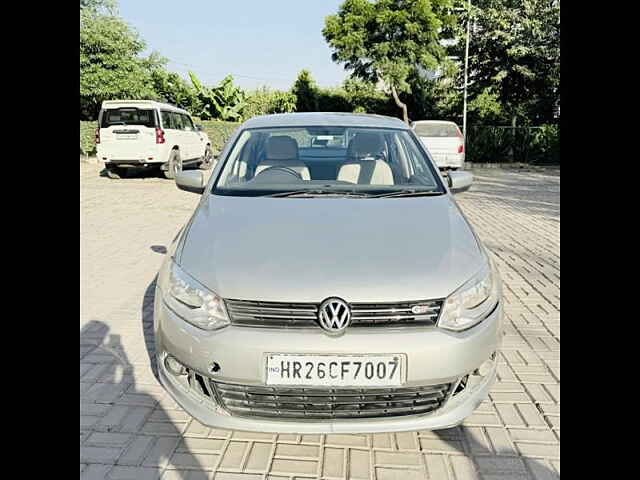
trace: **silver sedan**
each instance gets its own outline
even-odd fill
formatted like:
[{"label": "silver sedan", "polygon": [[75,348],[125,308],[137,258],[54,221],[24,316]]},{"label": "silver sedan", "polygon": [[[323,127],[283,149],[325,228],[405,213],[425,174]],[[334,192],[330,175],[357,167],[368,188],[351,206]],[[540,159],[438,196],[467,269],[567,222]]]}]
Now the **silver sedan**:
[{"label": "silver sedan", "polygon": [[413,130],[397,119],[373,115],[322,113],[302,113],[256,117],[244,123],[227,143],[208,182],[200,171],[183,171],[175,178],[179,188],[202,195],[198,208],[171,246],[159,274],[155,294],[155,336],[159,375],[163,385],[183,408],[203,424],[223,428],[275,432],[316,433],[355,433],[449,428],[460,423],[485,399],[496,374],[497,352],[500,347],[503,318],[501,282],[493,262],[451,195],[472,185],[469,172],[451,172],[446,182]]}]

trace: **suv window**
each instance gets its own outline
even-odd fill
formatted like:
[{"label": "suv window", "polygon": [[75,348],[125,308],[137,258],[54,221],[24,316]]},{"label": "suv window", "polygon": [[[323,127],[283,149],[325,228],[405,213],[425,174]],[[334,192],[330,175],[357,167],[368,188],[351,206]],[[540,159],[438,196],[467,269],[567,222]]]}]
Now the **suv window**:
[{"label": "suv window", "polygon": [[172,112],[166,111],[161,111],[163,127],[166,129],[176,129],[175,125]]},{"label": "suv window", "polygon": [[171,112],[171,115],[173,119],[173,128],[179,130],[183,130],[183,121],[181,113]]},{"label": "suv window", "polygon": [[107,128],[116,125],[138,125],[153,128],[157,126],[155,110],[151,109],[140,109],[133,107],[124,107],[120,108],[103,110],[100,127],[103,128]]},{"label": "suv window", "polygon": [[188,115],[184,114],[181,114],[181,115],[183,122],[183,126],[184,130],[190,131],[194,131],[195,129],[193,123],[191,119]]}]

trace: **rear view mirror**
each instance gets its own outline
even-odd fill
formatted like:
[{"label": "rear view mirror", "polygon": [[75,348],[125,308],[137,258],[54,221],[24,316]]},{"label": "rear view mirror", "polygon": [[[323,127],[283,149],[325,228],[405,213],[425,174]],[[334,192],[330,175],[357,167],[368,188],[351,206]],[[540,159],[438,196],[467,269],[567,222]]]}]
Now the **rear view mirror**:
[{"label": "rear view mirror", "polygon": [[206,184],[203,172],[199,170],[193,170],[189,171],[181,171],[176,173],[175,180],[176,185],[179,189],[193,193],[202,194],[206,185]]},{"label": "rear view mirror", "polygon": [[452,193],[459,193],[468,190],[473,182],[473,176],[470,172],[466,171],[448,171],[448,182],[449,188]]}]

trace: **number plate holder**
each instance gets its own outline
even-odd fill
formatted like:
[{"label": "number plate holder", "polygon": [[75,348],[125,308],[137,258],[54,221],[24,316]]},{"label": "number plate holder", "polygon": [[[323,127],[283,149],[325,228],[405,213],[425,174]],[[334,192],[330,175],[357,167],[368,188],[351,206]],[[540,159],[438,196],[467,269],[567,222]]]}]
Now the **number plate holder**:
[{"label": "number plate holder", "polygon": [[405,354],[305,354],[265,353],[264,360],[265,384],[270,386],[325,387],[335,388],[370,387],[374,388],[397,387],[404,385],[406,381],[407,362]]}]

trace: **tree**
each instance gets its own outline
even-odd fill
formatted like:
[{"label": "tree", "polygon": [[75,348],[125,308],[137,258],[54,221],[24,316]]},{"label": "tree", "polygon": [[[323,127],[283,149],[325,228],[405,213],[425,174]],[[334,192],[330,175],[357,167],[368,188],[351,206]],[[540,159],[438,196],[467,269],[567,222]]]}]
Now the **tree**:
[{"label": "tree", "polygon": [[88,12],[97,13],[105,13],[111,15],[115,15],[117,11],[117,4],[116,0],[80,0],[80,11],[84,10]]},{"label": "tree", "polygon": [[155,53],[146,58],[139,57],[145,46],[144,41],[121,19],[110,14],[101,13],[102,9],[115,4],[108,1],[81,1],[80,18],[80,119],[92,120],[96,118],[102,101],[121,98],[132,99],[143,99],[156,97],[151,76],[152,71],[162,66],[164,60]]},{"label": "tree", "polygon": [[296,111],[301,112],[311,112],[318,111],[318,88],[309,71],[304,68],[299,74],[292,88],[291,92],[296,98]]},{"label": "tree", "polygon": [[337,14],[328,16],[322,33],[332,50],[332,58],[335,62],[344,63],[345,69],[350,70],[353,76],[374,83],[381,81],[388,87],[396,104],[402,111],[404,122],[409,123],[407,106],[400,98],[400,93],[411,93],[411,88],[406,79],[418,69],[434,71],[445,58],[445,50],[440,41],[440,32],[454,19],[449,15],[452,0],[377,0],[373,2],[366,0],[345,0]]},{"label": "tree", "polygon": [[197,78],[193,72],[189,72],[190,78],[202,107],[198,115],[201,119],[219,119],[225,121],[239,121],[242,117],[244,108],[247,106],[246,93],[238,87],[233,84],[233,80],[231,74],[225,77],[218,86],[212,87],[204,86]]},{"label": "tree", "polygon": [[[514,127],[519,118],[529,123],[539,123],[553,121],[554,108],[559,104],[560,18],[560,0],[474,0],[471,12],[465,12],[453,28],[454,35],[461,40],[450,47],[450,54],[464,59],[464,40],[466,33],[466,23],[470,14],[472,29],[469,56],[469,86],[470,110],[473,104],[487,113],[502,108]],[[460,71],[455,83],[461,85],[463,72]],[[466,7],[466,0],[461,4]]]},{"label": "tree", "polygon": [[158,96],[164,101],[184,109],[194,112],[200,111],[202,107],[195,89],[176,73],[168,72],[162,68],[153,69],[151,76],[153,83],[153,87]]}]

